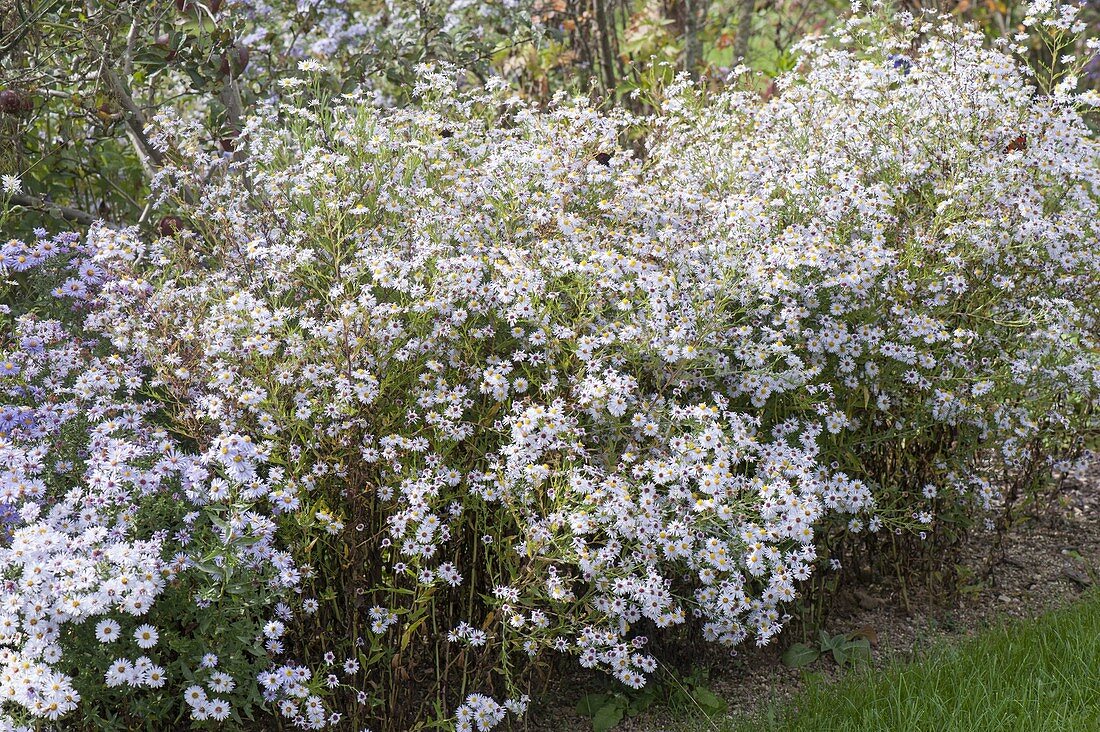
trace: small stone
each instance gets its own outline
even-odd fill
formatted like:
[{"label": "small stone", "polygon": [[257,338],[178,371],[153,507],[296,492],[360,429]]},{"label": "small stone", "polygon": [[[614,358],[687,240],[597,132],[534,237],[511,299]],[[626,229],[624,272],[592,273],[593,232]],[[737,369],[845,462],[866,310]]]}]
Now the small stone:
[{"label": "small stone", "polygon": [[1090,587],[1093,583],[1092,578],[1086,573],[1073,567],[1068,567],[1062,570],[1062,576],[1083,589]]},{"label": "small stone", "polygon": [[1006,594],[1001,594],[998,598],[999,601],[1005,603],[1009,603],[1013,602],[1013,598],[1012,598]]}]

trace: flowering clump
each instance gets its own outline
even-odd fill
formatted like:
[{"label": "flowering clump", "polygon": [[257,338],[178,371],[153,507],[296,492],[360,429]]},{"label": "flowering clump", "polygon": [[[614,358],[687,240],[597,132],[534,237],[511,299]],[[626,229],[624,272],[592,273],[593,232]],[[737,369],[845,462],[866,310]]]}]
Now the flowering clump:
[{"label": "flowering clump", "polygon": [[[96,356],[95,337],[75,333],[59,320],[27,314],[16,317],[7,306],[12,345],[2,356],[5,403],[0,420],[0,452],[3,456],[0,491],[7,537],[0,549],[0,567],[6,579],[0,589],[0,692],[5,704],[15,705],[32,716],[55,720],[77,708],[82,696],[64,669],[72,628],[108,614],[131,619],[146,615],[174,573],[164,556],[164,532],[139,534],[130,528],[141,499],[175,477],[179,468],[164,458],[165,433],[146,421],[154,406],[139,404],[134,397],[142,378],[137,367],[114,354]],[[29,278],[36,268],[52,267],[57,259],[66,258],[72,276],[54,292],[58,297],[82,301],[101,281],[94,246],[80,246],[75,235],[48,236],[42,231],[30,244],[12,240],[3,247],[4,265],[18,278]],[[162,686],[165,671],[146,658],[135,665],[124,659],[97,672],[107,685]],[[96,626],[96,635],[105,643],[118,636],[119,623],[105,619]]]},{"label": "flowering clump", "polygon": [[[219,485],[204,464],[222,454],[248,453],[227,440],[215,444],[210,456],[185,452],[157,422],[163,406],[150,399],[147,364],[120,356],[101,338],[96,324],[101,301],[148,291],[149,283],[108,281],[112,263],[138,261],[143,245],[123,232],[105,231],[83,243],[74,233],[50,237],[40,230],[34,242],[7,241],[3,259],[24,304],[33,303],[36,290],[46,298],[22,315],[5,306],[11,336],[0,359],[5,400],[0,416],[0,453],[3,457],[1,493],[5,537],[0,548],[0,647],[0,687],[8,726],[23,718],[59,719],[82,705],[88,715],[112,688],[124,695],[163,688],[170,677],[164,662],[155,660],[162,631],[147,619],[169,622],[174,646],[189,614],[179,602],[207,611],[231,588],[228,569],[245,565],[274,587],[288,587],[297,576],[287,555],[272,550],[273,523],[257,515],[222,523],[208,497]],[[194,719],[228,719],[231,703],[214,698],[194,707]],[[263,616],[230,625],[206,639],[261,623]],[[189,665],[184,648],[176,646],[169,655]],[[211,687],[231,692],[236,682],[223,679]]]},{"label": "flowering clump", "polygon": [[[788,619],[786,608],[829,556],[821,533],[922,532],[989,514],[1001,476],[1037,459],[1049,467],[1074,454],[1100,389],[1100,154],[1068,96],[1038,96],[1006,50],[983,48],[977,34],[946,26],[911,53],[915,24],[896,36],[855,19],[833,41],[805,43],[802,64],[770,102],[734,88],[704,101],[686,81],[668,90],[652,117],[598,112],[579,99],[536,112],[498,87],[459,92],[452,71],[422,67],[418,107],[381,111],[353,93],[319,105],[300,87],[247,122],[235,157],[188,145],[188,122],[162,116],[151,141],[180,160],[158,177],[159,206],[175,206],[188,225],[161,239],[96,225],[82,244],[71,237],[9,243],[3,253],[10,272],[41,268],[65,314],[13,317],[15,340],[0,362],[9,402],[4,411],[5,498],[13,540],[3,548],[4,701],[11,714],[60,717],[89,695],[51,665],[73,654],[91,654],[107,687],[174,688],[169,707],[198,721],[240,719],[260,706],[306,729],[352,721],[403,727],[430,718],[438,694],[457,730],[486,730],[527,710],[519,675],[532,663],[565,655],[638,688],[658,666],[647,638],[688,625],[718,644],[770,643]],[[646,138],[644,159],[618,147],[626,135]],[[169,645],[183,660],[180,673],[156,655]]]}]

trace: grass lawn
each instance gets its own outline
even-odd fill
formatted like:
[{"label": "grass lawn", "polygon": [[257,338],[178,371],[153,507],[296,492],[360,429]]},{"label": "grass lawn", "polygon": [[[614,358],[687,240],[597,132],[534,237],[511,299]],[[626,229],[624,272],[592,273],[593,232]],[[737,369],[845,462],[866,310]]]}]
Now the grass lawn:
[{"label": "grass lawn", "polygon": [[[725,723],[723,732],[1080,732],[1100,731],[1100,593],[1092,592],[1074,605],[1032,620],[985,631],[973,638],[954,644],[937,645],[915,661],[899,662],[882,671],[866,669],[851,672],[838,682],[811,680],[807,688],[787,704],[777,705],[752,718]],[[713,722],[698,729],[714,729]]]}]

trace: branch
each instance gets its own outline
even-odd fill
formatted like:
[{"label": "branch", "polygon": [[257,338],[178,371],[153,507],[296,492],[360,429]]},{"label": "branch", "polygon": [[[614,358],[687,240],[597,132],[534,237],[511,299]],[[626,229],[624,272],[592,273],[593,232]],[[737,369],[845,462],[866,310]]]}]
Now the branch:
[{"label": "branch", "polygon": [[[58,211],[66,219],[85,225],[90,225],[98,221],[104,220],[100,217],[78,209],[53,203],[39,197],[23,194],[13,194],[8,199],[8,203],[43,212]],[[118,228],[113,223],[107,222],[112,228]]]},{"label": "branch", "polygon": [[126,86],[110,66],[108,61],[108,66],[104,71],[112,90],[127,113],[126,123],[132,140],[142,156],[143,162],[150,168],[160,167],[163,163],[163,157],[160,152],[153,147],[145,133],[146,120],[144,115],[134,102]]}]

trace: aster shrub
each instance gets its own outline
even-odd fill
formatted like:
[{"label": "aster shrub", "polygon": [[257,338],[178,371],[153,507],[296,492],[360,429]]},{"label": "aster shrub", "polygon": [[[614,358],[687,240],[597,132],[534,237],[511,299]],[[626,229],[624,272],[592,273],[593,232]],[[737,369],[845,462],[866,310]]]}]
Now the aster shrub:
[{"label": "aster shrub", "polygon": [[[768,101],[746,90],[707,94],[685,80],[661,91],[658,113],[642,117],[560,96],[548,110],[532,108],[497,84],[462,89],[450,68],[421,66],[413,107],[387,110],[358,92],[328,97],[308,78],[284,84],[284,98],[247,119],[232,155],[198,145],[195,120],[163,114],[148,137],[170,163],[156,177],[157,206],[180,222],[160,239],[98,224],[87,233],[7,243],[8,288],[42,294],[34,307],[10,312],[3,367],[4,502],[11,539],[2,546],[2,706],[11,726],[44,718],[244,725],[269,713],[299,727],[409,728],[434,724],[482,730],[526,711],[531,672],[565,657],[639,688],[658,666],[651,638],[690,633],[726,646],[774,640],[807,582],[853,549],[959,532],[998,516],[1007,478],[1071,470],[1095,434],[1100,372],[1100,154],[1078,111],[1096,99],[1057,82],[1042,96],[1006,47],[983,48],[981,35],[946,21],[884,25],[858,16],[832,36],[802,43],[800,63]],[[1075,31],[1071,13],[1036,15],[1051,34]]]}]

